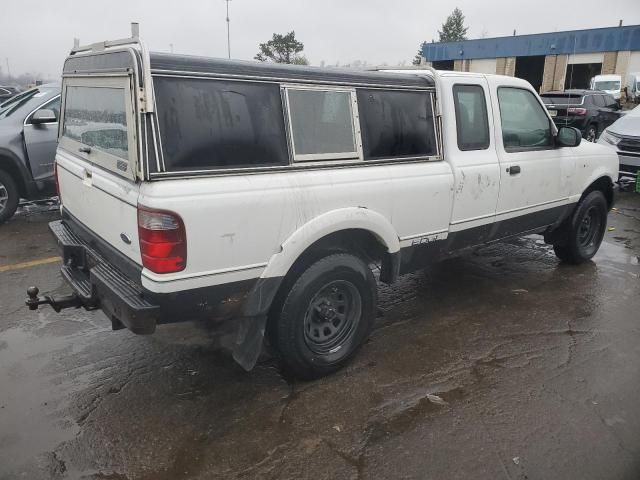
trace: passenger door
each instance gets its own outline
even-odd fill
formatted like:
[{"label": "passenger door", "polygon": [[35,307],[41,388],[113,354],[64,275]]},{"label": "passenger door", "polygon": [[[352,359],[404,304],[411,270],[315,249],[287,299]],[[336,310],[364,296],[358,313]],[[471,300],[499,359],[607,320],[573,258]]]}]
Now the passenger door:
[{"label": "passenger door", "polygon": [[500,162],[500,190],[496,214],[496,228],[494,239],[534,230],[553,223],[564,213],[571,193],[571,177],[574,167],[575,158],[570,149],[555,148],[551,120],[542,104],[532,90],[520,86],[500,85],[501,79],[492,79],[494,98],[492,99],[496,116],[496,127],[497,149]]},{"label": "passenger door", "polygon": [[[484,76],[466,77],[450,77],[445,80],[451,82],[451,87],[445,90],[452,92],[443,99],[445,112],[455,111],[455,116],[449,114],[443,118],[443,132],[448,149],[447,154],[454,173],[454,197],[450,228],[451,236],[448,248],[454,250],[489,240],[497,203],[499,190],[500,168],[496,153],[493,120],[488,84]],[[454,233],[464,231],[464,235]]]},{"label": "passenger door", "polygon": [[[58,96],[39,107],[25,119],[24,128],[24,137],[25,145],[32,174],[35,180],[45,179],[53,176],[54,172],[53,168],[57,144],[58,122],[60,111],[60,97]],[[47,123],[35,124],[31,124],[31,119],[36,111],[41,109],[49,109],[54,111],[56,115],[56,121]]]}]

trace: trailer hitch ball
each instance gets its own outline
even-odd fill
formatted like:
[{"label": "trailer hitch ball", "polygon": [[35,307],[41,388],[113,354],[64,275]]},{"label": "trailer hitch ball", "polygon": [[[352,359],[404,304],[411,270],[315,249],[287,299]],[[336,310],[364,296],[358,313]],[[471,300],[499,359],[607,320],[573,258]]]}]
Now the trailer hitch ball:
[{"label": "trailer hitch ball", "polygon": [[30,310],[37,310],[40,303],[38,297],[39,291],[38,287],[34,286],[30,286],[27,291],[28,298],[26,302]]}]

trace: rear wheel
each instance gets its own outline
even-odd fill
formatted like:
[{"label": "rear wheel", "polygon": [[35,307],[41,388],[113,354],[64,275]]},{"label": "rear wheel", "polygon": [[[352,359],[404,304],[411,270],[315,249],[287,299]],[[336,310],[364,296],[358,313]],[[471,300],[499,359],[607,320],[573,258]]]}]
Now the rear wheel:
[{"label": "rear wheel", "polygon": [[607,213],[607,203],[602,191],[593,191],[582,200],[565,226],[565,236],[562,241],[554,245],[554,252],[559,259],[567,263],[578,264],[589,260],[596,254],[601,244],[606,227]]},{"label": "rear wheel", "polygon": [[273,306],[268,332],[270,344],[274,348],[284,370],[299,379],[315,379],[332,373],[344,366],[369,335],[375,318],[376,306],[376,283],[369,266],[358,257],[345,253],[337,253],[325,257],[310,265],[280,297]]},{"label": "rear wheel", "polygon": [[12,217],[16,210],[18,205],[20,195],[16,184],[12,177],[6,172],[0,169],[0,224]]}]

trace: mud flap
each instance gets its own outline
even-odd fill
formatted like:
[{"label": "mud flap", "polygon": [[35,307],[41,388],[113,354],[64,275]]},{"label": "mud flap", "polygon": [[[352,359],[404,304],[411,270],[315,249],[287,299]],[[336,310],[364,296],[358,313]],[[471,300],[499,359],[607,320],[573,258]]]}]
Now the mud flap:
[{"label": "mud flap", "polygon": [[262,346],[267,319],[267,314],[248,317],[242,317],[239,321],[235,344],[233,350],[233,358],[239,365],[247,371],[252,370],[256,363],[262,350]]}]

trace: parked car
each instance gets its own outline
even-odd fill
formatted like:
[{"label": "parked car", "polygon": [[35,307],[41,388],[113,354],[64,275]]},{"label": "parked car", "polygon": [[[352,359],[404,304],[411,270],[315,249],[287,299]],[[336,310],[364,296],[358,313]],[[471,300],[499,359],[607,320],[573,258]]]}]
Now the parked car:
[{"label": "parked car", "polygon": [[376,314],[376,280],[369,265],[380,265],[380,281],[393,284],[400,275],[483,244],[525,234],[541,233],[562,261],[579,264],[592,258],[600,247],[613,197],[613,182],[617,175],[617,157],[611,149],[581,141],[580,131],[571,127],[556,127],[532,85],[518,78],[472,73],[430,71],[400,74],[235,61],[145,52],[134,38],[75,48],[64,64],[62,122],[56,159],[62,219],[49,225],[64,255],[61,271],[72,291],[67,297],[40,296],[37,287],[29,288],[27,304],[32,310],[47,303],[57,310],[68,307],[101,308],[116,329],[127,327],[137,334],[151,334],[159,324],[195,319],[214,325],[231,317],[237,332],[233,356],[245,369],[254,367],[265,332],[284,369],[299,378],[317,378],[342,367],[369,336]]},{"label": "parked car", "polygon": [[16,87],[10,86],[0,86],[0,103],[1,103],[9,99],[19,93],[19,91]]},{"label": "parked car", "polygon": [[603,91],[612,96],[619,102],[621,98],[622,80],[622,76],[615,74],[610,74],[606,75],[597,75],[591,79],[590,86],[590,90]]},{"label": "parked car", "polygon": [[603,130],[620,118],[620,106],[610,94],[588,90],[550,91],[541,95],[542,100],[545,104],[549,113],[557,126],[569,126],[577,128],[582,132],[583,138],[590,142],[595,142]]},{"label": "parked car", "polygon": [[620,177],[628,177],[634,180],[637,178],[640,167],[640,106],[635,108],[604,130],[598,142],[598,143],[615,148],[619,159],[619,163]]},{"label": "parked car", "polygon": [[633,73],[628,73],[627,78],[625,85],[627,96],[628,101],[635,103],[640,103],[640,72]]},{"label": "parked car", "polygon": [[17,207],[20,198],[33,199],[49,196],[55,193],[55,179],[53,170],[57,140],[57,131],[60,106],[60,84],[46,84],[21,93],[0,104],[0,223],[12,217]]}]

